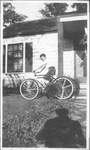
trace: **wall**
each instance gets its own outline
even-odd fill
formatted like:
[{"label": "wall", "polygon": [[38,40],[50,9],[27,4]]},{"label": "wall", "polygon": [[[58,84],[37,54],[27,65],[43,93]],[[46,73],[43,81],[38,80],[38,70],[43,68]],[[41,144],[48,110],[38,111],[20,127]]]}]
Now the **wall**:
[{"label": "wall", "polygon": [[74,77],[74,60],[75,62],[74,57],[74,53],[73,49],[74,51],[73,44],[73,40],[71,39],[64,39],[64,51],[63,56],[64,54],[63,59],[63,64],[64,62],[63,71],[65,76],[67,76]]},{"label": "wall", "polygon": [[[31,36],[17,37],[5,39],[3,40],[3,44],[18,43],[22,42],[23,43],[25,44],[27,42],[33,42],[33,70],[37,68],[40,64],[41,63],[39,57],[41,53],[45,53],[47,57],[47,59],[50,64],[55,66],[57,74],[58,72],[58,63],[61,63],[59,62],[58,61],[58,37],[57,33],[49,33],[47,34],[37,35]],[[64,39],[64,51],[63,56],[64,60],[63,73],[64,75],[74,77],[74,56],[73,45],[73,41],[70,39]],[[24,67],[24,72],[27,77],[28,77],[28,73],[25,73],[25,64]],[[24,65],[25,63],[25,58],[23,63]],[[25,50],[25,45],[24,48]]]},{"label": "wall", "polygon": [[[41,62],[39,57],[41,53],[45,53],[47,57],[47,59],[51,65],[54,65],[57,71],[58,72],[57,68],[58,69],[57,65],[58,67],[58,49],[57,44],[58,46],[57,40],[58,42],[57,37],[58,39],[57,34],[58,33],[49,33],[51,34],[47,34],[37,35],[31,36],[17,37],[5,39],[3,40],[3,44],[19,43],[22,43],[20,42],[24,43],[24,51],[25,49],[25,43],[28,42],[33,42],[33,69],[37,68],[40,64]],[[25,64],[24,66],[24,74],[25,72]],[[25,58],[23,63],[24,65],[25,63]]]}]

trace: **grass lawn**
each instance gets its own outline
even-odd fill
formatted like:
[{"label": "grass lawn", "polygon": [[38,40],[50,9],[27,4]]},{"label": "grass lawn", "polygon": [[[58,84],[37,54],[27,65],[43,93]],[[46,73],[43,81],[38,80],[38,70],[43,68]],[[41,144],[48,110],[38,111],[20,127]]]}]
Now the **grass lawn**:
[{"label": "grass lawn", "polygon": [[[85,116],[81,116],[83,115],[79,113],[79,111],[75,109],[75,104],[71,99],[68,103],[68,101],[61,101],[61,102],[58,100],[52,100],[45,97],[41,97],[37,99],[30,101],[24,99],[18,94],[12,94],[3,97],[3,115],[4,129],[5,133],[4,131],[5,136],[3,135],[5,141],[7,134],[7,139],[8,139],[6,143],[3,144],[8,146],[7,147],[11,146],[10,145],[10,143],[12,147],[16,147],[17,144],[19,148],[20,147],[34,147],[36,142],[35,137],[38,132],[43,126],[47,119],[51,118],[56,117],[55,109],[58,108],[64,107],[69,109],[71,117],[75,116],[74,117],[76,120],[76,116],[74,115],[81,115],[79,119],[84,122],[86,120]],[[23,137],[22,139],[22,134],[19,133],[20,130],[24,131],[23,132]],[[9,128],[10,133],[7,132],[8,128]],[[11,139],[11,144],[9,140],[9,139]],[[85,111],[83,114],[84,115],[85,115]],[[8,144],[9,142],[9,146]]]}]

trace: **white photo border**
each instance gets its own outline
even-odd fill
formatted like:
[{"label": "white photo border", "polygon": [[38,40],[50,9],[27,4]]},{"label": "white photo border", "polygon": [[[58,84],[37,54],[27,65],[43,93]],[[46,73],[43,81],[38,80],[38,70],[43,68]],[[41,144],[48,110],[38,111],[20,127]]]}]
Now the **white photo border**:
[{"label": "white photo border", "polygon": [[[50,3],[48,2],[52,3],[50,2],[55,3],[53,2],[61,3],[68,2],[66,1],[61,0],[53,1],[47,1],[49,0],[45,1],[23,1],[25,0],[20,1],[14,0],[15,1],[11,0],[12,1],[5,0],[7,1],[1,1],[1,57],[0,61],[1,65],[0,64],[1,68],[1,78],[0,76],[1,84],[1,149],[4,150],[23,150],[21,149],[26,150],[24,149],[28,150],[32,149],[33,150],[37,149],[37,148],[3,148],[2,145],[2,124],[3,116],[2,118],[3,114],[3,103],[2,96],[3,98],[2,91],[3,93],[2,87],[3,83],[2,82],[3,77],[2,70],[2,60],[3,62],[2,53],[3,37],[3,4],[4,2],[19,3],[19,2],[24,3],[38,3],[36,2],[41,3],[41,2],[43,3],[47,2]],[[90,22],[89,17],[90,19],[89,13],[90,15],[89,8],[90,10],[89,5],[89,1],[67,1],[71,3],[73,2],[74,3],[87,3],[87,10],[88,18],[87,22],[88,22],[87,24],[88,32],[89,33],[88,36],[87,48],[88,46],[87,54],[88,58],[87,56],[87,69],[88,67],[87,72],[87,148],[85,149],[89,150],[89,146],[90,142],[89,144],[90,134],[90,127],[89,129],[90,123],[90,119],[89,121],[90,113],[90,101],[89,103],[90,99],[89,101],[90,95],[89,93],[90,89],[90,78],[89,80],[90,74],[89,76],[90,70],[89,71],[90,67],[90,56],[89,58],[90,52],[89,53],[90,45],[90,36],[89,38],[90,32]],[[44,150],[48,149],[49,148],[43,148]],[[66,148],[66,150],[71,150],[68,148]],[[63,150],[63,148],[59,148],[62,150]],[[43,149],[41,148],[38,149]],[[84,148],[82,149],[84,150]]]}]

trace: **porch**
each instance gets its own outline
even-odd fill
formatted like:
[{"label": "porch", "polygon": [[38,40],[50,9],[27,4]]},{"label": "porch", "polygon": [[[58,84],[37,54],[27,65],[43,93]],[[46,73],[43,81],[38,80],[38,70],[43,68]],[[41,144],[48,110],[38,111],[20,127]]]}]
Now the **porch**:
[{"label": "porch", "polygon": [[[87,18],[87,14],[83,14],[83,18],[81,13],[77,15],[73,15],[69,16],[70,15],[62,16],[61,16],[57,18],[58,24],[58,62],[61,62],[58,65],[58,73],[61,77],[65,72],[65,69],[68,69],[69,71],[69,68],[65,68],[65,61],[68,62],[67,60],[69,57],[66,57],[71,54],[68,54],[65,58],[64,54],[67,50],[74,53],[70,57],[73,57],[73,62],[71,62],[71,65],[70,63],[66,65],[69,65],[72,66],[72,67],[73,77],[77,79],[80,83],[87,83],[87,57],[88,53],[87,48],[87,42],[85,45],[80,43],[84,36],[85,35],[87,36],[85,32],[85,28],[87,28],[87,24],[88,22]],[[70,46],[69,42],[65,43],[65,39],[69,41],[71,40],[72,42]],[[72,63],[73,63],[73,66],[72,65]],[[82,67],[81,65],[82,63]]]}]

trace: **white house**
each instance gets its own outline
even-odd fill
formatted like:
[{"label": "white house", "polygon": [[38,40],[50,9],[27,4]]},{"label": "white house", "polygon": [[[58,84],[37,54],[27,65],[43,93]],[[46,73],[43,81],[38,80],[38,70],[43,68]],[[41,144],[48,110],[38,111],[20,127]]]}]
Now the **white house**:
[{"label": "white house", "polygon": [[84,61],[83,59],[83,64],[81,67],[80,63],[82,62],[83,56],[84,54],[85,56],[85,49],[84,45],[80,44],[80,42],[83,37],[85,33],[85,27],[87,27],[87,13],[69,13],[71,14],[66,14],[58,17],[56,18],[43,19],[37,20],[18,23],[13,24],[10,26],[4,29],[3,34],[3,73],[12,75],[15,74],[19,76],[25,76],[30,77],[30,73],[36,68],[37,68],[40,63],[39,57],[41,53],[45,53],[50,63],[55,66],[57,75],[59,76],[67,76],[71,77],[76,78],[81,82],[85,82],[86,80],[87,74],[87,70],[86,55]]}]

